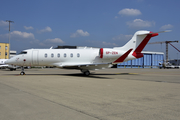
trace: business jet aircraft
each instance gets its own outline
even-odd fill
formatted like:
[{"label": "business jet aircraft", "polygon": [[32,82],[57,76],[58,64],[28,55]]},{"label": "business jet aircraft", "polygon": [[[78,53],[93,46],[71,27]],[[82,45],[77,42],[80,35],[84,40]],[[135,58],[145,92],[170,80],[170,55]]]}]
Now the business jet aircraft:
[{"label": "business jet aircraft", "polygon": [[0,59],[0,68],[7,68],[11,70],[11,71],[16,70],[16,67],[11,65],[5,64],[5,62],[9,59]]},{"label": "business jet aircraft", "polygon": [[[143,57],[143,55],[141,52],[151,38],[152,37],[157,36],[159,32],[154,33],[149,31],[137,31],[129,42],[127,42],[124,46],[120,47],[108,48],[94,48],[74,49],[32,49],[24,50],[18,55],[6,61],[6,64],[21,66],[21,73],[19,74],[23,75],[25,74],[24,70],[24,66],[54,66],[59,68],[72,69],[76,69],[81,70],[81,72],[88,76],[91,72],[88,70],[93,70],[109,68],[114,64],[120,63],[126,61]],[[162,31],[165,32],[167,31]]]}]

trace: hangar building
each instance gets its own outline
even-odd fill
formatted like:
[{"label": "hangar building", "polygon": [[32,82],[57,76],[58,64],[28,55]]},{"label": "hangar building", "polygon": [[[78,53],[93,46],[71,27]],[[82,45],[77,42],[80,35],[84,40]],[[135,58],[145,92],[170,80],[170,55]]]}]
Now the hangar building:
[{"label": "hangar building", "polygon": [[164,53],[160,52],[154,52],[145,51],[141,52],[144,54],[144,57],[137,59],[131,60],[121,63],[117,64],[117,68],[159,68],[161,65],[158,63],[163,63],[164,59]]}]

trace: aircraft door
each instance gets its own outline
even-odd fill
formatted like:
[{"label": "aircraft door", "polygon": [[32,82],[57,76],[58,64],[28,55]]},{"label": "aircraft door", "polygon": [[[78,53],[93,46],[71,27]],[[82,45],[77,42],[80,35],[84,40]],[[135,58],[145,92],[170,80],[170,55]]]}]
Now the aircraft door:
[{"label": "aircraft door", "polygon": [[39,65],[39,56],[38,58],[39,54],[38,56],[39,52],[38,50],[33,50],[32,55],[32,64],[35,65]]}]

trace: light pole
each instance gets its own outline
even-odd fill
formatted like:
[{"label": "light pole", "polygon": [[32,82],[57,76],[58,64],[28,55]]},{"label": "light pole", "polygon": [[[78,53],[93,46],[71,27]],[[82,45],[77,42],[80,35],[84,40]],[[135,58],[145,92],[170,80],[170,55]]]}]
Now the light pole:
[{"label": "light pole", "polygon": [[10,58],[10,24],[11,22],[14,23],[14,21],[8,20],[5,21],[8,22],[9,22],[9,60]]}]

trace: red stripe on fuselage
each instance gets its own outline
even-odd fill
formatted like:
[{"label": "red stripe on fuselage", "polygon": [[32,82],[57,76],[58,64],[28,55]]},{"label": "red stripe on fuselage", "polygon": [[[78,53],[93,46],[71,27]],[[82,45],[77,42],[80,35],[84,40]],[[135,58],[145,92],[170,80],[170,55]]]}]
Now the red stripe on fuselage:
[{"label": "red stripe on fuselage", "polygon": [[124,61],[129,54],[133,49],[128,50],[125,54],[124,54],[115,61],[112,63],[119,63]]}]

